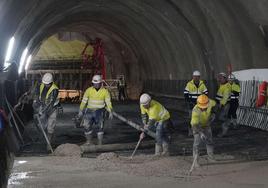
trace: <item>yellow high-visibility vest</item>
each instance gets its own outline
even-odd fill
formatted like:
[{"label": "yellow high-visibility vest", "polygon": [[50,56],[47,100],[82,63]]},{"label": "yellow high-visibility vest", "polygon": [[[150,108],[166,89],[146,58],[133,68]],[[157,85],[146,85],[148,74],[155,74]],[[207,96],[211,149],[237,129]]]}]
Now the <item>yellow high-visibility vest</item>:
[{"label": "yellow high-visibility vest", "polygon": [[112,110],[112,106],[110,94],[108,90],[103,87],[98,90],[97,90],[93,87],[89,87],[84,94],[82,101],[80,105],[80,110],[83,110],[87,103],[87,108],[90,109],[95,110],[105,108],[110,112]]},{"label": "yellow high-visibility vest", "polygon": [[190,96],[188,97],[195,100],[202,94],[206,94],[206,95],[208,94],[208,90],[206,86],[202,80],[199,81],[199,84],[197,88],[193,80],[192,80],[188,82],[185,88],[184,93],[184,94],[188,94]]},{"label": "yellow high-visibility vest", "polygon": [[239,97],[240,91],[240,86],[238,84],[234,83],[231,85],[231,94],[230,99],[233,100],[237,99],[238,101]]},{"label": "yellow high-visibility vest", "polygon": [[208,122],[210,118],[211,114],[212,107],[213,108],[216,104],[216,102],[215,101],[210,99],[209,101],[209,105],[207,109],[204,111],[201,110],[198,106],[199,105],[195,105],[195,106],[192,111],[191,124],[192,127],[200,125],[202,128],[203,126],[203,128],[208,126]]},{"label": "yellow high-visibility vest", "polygon": [[218,90],[216,97],[217,102],[218,102],[222,105],[226,105],[227,102],[230,101],[231,91],[232,88],[230,83],[226,82],[228,83],[222,84],[221,84]]},{"label": "yellow high-visibility vest", "polygon": [[143,105],[140,105],[141,114],[147,114],[149,119],[149,120],[153,120],[157,122],[162,122],[166,120],[170,119],[170,115],[168,111],[165,108],[165,107],[158,102],[154,100],[153,99],[150,103],[150,105],[149,109],[144,108]]},{"label": "yellow high-visibility vest", "polygon": [[[53,83],[49,89],[46,95],[45,99],[45,103],[47,103],[47,99],[48,99],[53,90],[57,89],[58,90],[59,89],[56,84]],[[41,100],[41,96],[45,86],[46,85],[42,83],[40,86],[39,93],[39,100]],[[55,104],[59,102],[60,101],[56,100]]]}]

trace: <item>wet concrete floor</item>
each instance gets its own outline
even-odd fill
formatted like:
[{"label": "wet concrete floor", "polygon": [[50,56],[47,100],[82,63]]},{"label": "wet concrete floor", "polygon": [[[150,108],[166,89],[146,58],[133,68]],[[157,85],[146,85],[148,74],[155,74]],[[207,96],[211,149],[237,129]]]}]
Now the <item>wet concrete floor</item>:
[{"label": "wet concrete floor", "polygon": [[[25,131],[24,137],[28,144],[25,145],[21,153],[16,159],[11,177],[9,183],[9,187],[127,187],[135,187],[139,186],[146,187],[184,187],[186,186],[191,187],[197,184],[201,187],[214,187],[217,185],[222,185],[222,187],[262,187],[268,183],[264,177],[264,172],[268,172],[268,166],[266,161],[260,162],[253,162],[257,160],[264,160],[268,159],[268,132],[242,126],[239,130],[231,129],[227,137],[223,138],[214,138],[215,146],[215,153],[220,157],[227,156],[244,163],[236,163],[232,162],[225,164],[209,165],[211,169],[217,169],[214,173],[216,176],[209,175],[204,177],[200,174],[197,175],[198,182],[192,179],[189,183],[184,177],[169,177],[141,176],[114,169],[113,168],[106,171],[99,171],[93,168],[96,161],[94,157],[99,154],[91,154],[83,156],[88,158],[71,159],[48,156],[45,150],[44,140],[40,136],[34,126],[29,123],[27,131]],[[176,130],[173,136],[171,148],[171,153],[173,157],[178,157],[178,160],[186,161],[187,171],[191,164],[191,154],[193,138],[187,136],[187,124],[189,120],[183,108],[176,108],[176,103],[166,100],[158,99],[167,106],[171,113],[173,122]],[[80,144],[84,142],[83,129],[79,129],[75,128],[71,118],[75,116],[78,111],[78,105],[70,104],[64,104],[64,114],[59,115],[56,132],[53,142],[54,148],[61,144],[70,143]],[[139,132],[118,120],[106,121],[105,130],[104,144],[137,142],[139,136]],[[136,102],[127,102],[124,104],[114,104],[115,111],[137,123],[140,123],[139,112],[139,108]],[[138,150],[137,155],[145,153],[149,155],[153,154],[155,148],[150,148],[145,150]],[[216,135],[220,130],[220,125],[214,122],[213,127],[213,134]],[[123,156],[130,156],[132,151],[114,151]],[[245,175],[250,176],[251,182],[243,177]],[[201,154],[205,154],[204,146],[201,150]],[[245,170],[236,171],[236,168]],[[219,183],[215,182],[213,176]],[[258,179],[258,183],[253,181]],[[230,180],[233,176],[237,177]],[[146,139],[151,140],[148,136]]]}]

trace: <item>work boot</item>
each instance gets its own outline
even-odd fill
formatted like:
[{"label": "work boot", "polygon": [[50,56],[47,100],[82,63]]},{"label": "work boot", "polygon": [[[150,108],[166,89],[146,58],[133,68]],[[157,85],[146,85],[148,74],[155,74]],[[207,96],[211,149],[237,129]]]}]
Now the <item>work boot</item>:
[{"label": "work boot", "polygon": [[208,162],[213,163],[217,162],[215,159],[214,154],[212,153],[208,153],[208,157],[207,158]]},{"label": "work boot", "polygon": [[85,134],[86,140],[85,144],[82,145],[91,145],[92,143],[92,133],[88,134]]},{"label": "work boot", "polygon": [[162,145],[156,143],[155,146],[155,156],[160,156],[162,151]]},{"label": "work boot", "polygon": [[193,151],[193,158],[194,168],[199,168],[200,167],[199,160],[199,156],[198,151],[194,152],[196,151]]},{"label": "work boot", "polygon": [[98,141],[98,145],[102,145],[103,140],[103,136],[104,132],[98,132],[97,135]]},{"label": "work boot", "polygon": [[217,136],[220,138],[224,137],[227,133],[229,128],[230,127],[223,126],[222,129],[222,133],[218,134]]},{"label": "work boot", "polygon": [[200,166],[199,162],[197,161],[199,160],[195,161],[194,168],[199,168]]},{"label": "work boot", "polygon": [[169,156],[169,144],[166,142],[165,141],[162,145],[163,151],[161,155],[164,156]]}]

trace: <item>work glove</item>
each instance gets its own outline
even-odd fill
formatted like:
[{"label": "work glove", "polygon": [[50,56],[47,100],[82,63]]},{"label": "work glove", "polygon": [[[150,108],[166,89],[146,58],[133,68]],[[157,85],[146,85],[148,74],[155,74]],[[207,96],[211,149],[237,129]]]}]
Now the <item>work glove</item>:
[{"label": "work glove", "polygon": [[111,110],[109,113],[109,119],[112,120],[113,118],[113,114]]},{"label": "work glove", "polygon": [[192,125],[192,130],[194,135],[196,134],[200,134],[199,133],[201,130],[199,126],[200,125],[194,125],[193,127]]},{"label": "work glove", "polygon": [[83,115],[83,112],[80,110],[77,116],[78,119],[81,119]]},{"label": "work glove", "polygon": [[203,140],[205,143],[207,140],[207,139],[206,135],[202,132],[200,132],[200,136],[201,140]]},{"label": "work glove", "polygon": [[149,125],[147,124],[145,124],[144,127],[145,130],[148,130],[149,129]]},{"label": "work glove", "polygon": [[209,120],[209,123],[211,123],[215,120],[216,116],[216,114],[214,113],[212,113]]},{"label": "work glove", "polygon": [[43,116],[43,112],[41,110],[38,114],[40,117]]},{"label": "work glove", "polygon": [[140,135],[140,140],[144,139],[146,135],[145,134],[143,131]]}]

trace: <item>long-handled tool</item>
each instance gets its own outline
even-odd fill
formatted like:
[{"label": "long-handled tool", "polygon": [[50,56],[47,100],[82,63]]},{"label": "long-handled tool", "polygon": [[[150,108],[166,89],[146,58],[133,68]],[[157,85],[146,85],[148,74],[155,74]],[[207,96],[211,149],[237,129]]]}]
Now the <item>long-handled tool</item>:
[{"label": "long-handled tool", "polygon": [[138,142],[130,158],[133,159],[134,154],[135,156],[136,151],[138,148],[140,144],[144,137],[140,137]]},{"label": "long-handled tool", "polygon": [[41,130],[43,134],[48,145],[51,152],[52,154],[54,152],[52,148],[51,144],[43,128],[40,118],[38,114],[37,114],[35,115],[34,115],[38,122],[39,127]]},{"label": "long-handled tool", "polygon": [[197,162],[198,155],[196,153],[193,160],[193,162],[189,171],[189,177],[194,169],[195,165]]}]

